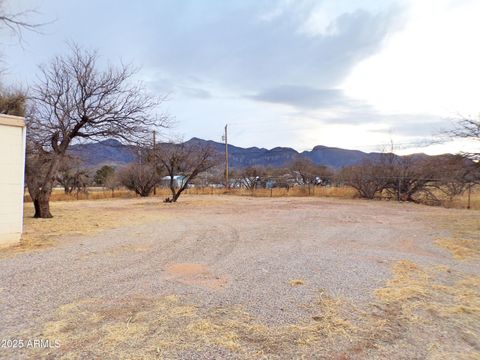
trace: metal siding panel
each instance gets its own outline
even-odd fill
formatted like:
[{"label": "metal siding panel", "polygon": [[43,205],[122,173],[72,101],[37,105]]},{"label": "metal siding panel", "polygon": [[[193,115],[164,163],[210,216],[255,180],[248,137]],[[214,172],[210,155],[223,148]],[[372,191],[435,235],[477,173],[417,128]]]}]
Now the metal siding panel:
[{"label": "metal siding panel", "polygon": [[25,131],[23,127],[6,126],[0,124],[0,223],[0,245],[19,240],[23,224],[23,187],[24,167]]}]

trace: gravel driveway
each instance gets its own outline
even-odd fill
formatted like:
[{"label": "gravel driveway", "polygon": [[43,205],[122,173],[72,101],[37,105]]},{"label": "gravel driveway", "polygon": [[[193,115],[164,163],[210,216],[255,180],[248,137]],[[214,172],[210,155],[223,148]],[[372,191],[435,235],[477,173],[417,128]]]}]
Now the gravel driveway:
[{"label": "gravel driveway", "polygon": [[[434,240],[454,236],[445,219],[462,219],[466,212],[403,203],[313,198],[259,198],[219,196],[186,196],[177,204],[161,204],[158,199],[113,200],[121,223],[89,235],[60,236],[54,245],[38,251],[15,253],[0,259],[0,339],[49,339],[51,344],[20,349],[0,348],[0,358],[129,358],[293,358],[297,357],[350,359],[363,358],[425,358],[431,351],[421,337],[406,338],[391,323],[389,329],[398,332],[392,339],[378,336],[371,340],[364,330],[392,309],[379,303],[375,290],[387,286],[394,265],[406,260],[422,269],[445,268],[452,274],[479,276],[480,270],[478,259],[460,261],[453,258],[450,252],[436,245]],[[478,340],[450,338],[448,351],[469,354],[480,350]],[[81,207],[87,204],[98,214],[113,201],[88,201],[54,205],[54,211],[61,212],[63,207]],[[132,220],[129,214],[132,210],[145,212],[145,221]],[[421,329],[407,323],[412,334],[421,333]],[[371,317],[378,308],[382,308],[378,319]],[[479,212],[469,212],[468,217],[479,216]],[[404,341],[409,345],[401,350]]]}]

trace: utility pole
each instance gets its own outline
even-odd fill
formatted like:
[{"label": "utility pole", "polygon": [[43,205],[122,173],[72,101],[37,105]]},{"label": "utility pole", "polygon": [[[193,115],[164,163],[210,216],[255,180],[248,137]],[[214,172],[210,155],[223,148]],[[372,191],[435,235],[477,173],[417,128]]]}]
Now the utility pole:
[{"label": "utility pole", "polygon": [[[152,148],[153,156],[152,161],[153,159],[153,164],[156,172],[156,132],[157,131],[153,130],[153,144]],[[153,195],[156,195],[156,184],[153,189]]]},{"label": "utility pole", "polygon": [[467,209],[471,209],[471,194],[472,184],[470,183],[468,187],[468,192],[467,205]]},{"label": "utility pole", "polygon": [[226,124],[225,127],[224,131],[225,151],[225,181],[226,189],[229,189],[229,173],[228,154],[228,124]]}]

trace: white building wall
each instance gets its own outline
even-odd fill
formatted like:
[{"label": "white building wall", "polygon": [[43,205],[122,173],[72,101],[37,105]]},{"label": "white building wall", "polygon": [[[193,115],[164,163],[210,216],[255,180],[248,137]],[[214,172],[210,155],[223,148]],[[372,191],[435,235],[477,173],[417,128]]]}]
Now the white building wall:
[{"label": "white building wall", "polygon": [[23,118],[3,115],[0,115],[0,247],[16,243],[20,240],[23,224],[23,207],[24,185],[25,147],[25,138],[26,130]]}]

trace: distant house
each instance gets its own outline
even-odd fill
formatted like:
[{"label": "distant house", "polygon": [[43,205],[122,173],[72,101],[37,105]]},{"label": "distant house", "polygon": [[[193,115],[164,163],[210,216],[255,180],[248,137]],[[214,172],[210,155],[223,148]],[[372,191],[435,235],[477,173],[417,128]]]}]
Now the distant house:
[{"label": "distant house", "polygon": [[21,237],[23,224],[24,173],[25,163],[26,130],[24,119],[20,117],[4,115],[0,115],[0,221],[0,246],[8,245],[18,243]]},{"label": "distant house", "polygon": [[[183,186],[186,180],[186,177],[182,175],[177,175],[175,176],[174,177],[174,184],[175,188],[179,188]],[[161,179],[161,186],[164,187],[169,187],[170,185],[170,176],[166,176]]]}]

